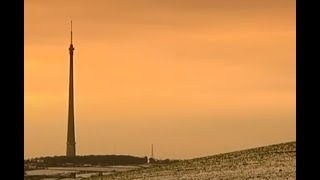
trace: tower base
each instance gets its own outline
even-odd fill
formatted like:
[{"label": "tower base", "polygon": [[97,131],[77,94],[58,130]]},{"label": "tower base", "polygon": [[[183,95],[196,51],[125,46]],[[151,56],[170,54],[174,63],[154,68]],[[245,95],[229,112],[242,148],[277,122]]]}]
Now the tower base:
[{"label": "tower base", "polygon": [[76,156],[75,151],[75,144],[77,143],[73,142],[75,143],[68,143],[67,141],[67,151],[66,156]]}]

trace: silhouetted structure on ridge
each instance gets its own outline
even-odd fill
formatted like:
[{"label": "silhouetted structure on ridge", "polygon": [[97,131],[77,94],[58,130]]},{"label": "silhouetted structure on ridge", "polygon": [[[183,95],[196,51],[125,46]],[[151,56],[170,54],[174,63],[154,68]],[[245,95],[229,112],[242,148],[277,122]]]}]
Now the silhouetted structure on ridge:
[{"label": "silhouetted structure on ridge", "polygon": [[151,144],[151,157],[149,159],[149,163],[155,163],[156,161],[154,157],[153,144]]},{"label": "silhouetted structure on ridge", "polygon": [[153,145],[152,143],[151,146],[151,158],[154,158]]}]

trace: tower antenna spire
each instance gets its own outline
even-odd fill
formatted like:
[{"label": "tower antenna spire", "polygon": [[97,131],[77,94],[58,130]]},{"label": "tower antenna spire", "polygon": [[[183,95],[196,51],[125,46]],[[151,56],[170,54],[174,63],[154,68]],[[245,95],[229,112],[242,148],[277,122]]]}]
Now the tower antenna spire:
[{"label": "tower antenna spire", "polygon": [[71,45],[72,43],[72,19],[71,21]]}]

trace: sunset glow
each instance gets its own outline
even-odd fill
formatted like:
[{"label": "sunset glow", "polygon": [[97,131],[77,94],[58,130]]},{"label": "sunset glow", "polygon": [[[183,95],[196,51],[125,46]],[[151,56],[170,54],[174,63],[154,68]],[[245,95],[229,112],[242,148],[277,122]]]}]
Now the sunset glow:
[{"label": "sunset glow", "polygon": [[24,142],[25,158],[65,154],[68,108],[69,58],[68,50],[70,43],[70,19],[73,22],[75,116],[75,128],[77,153],[81,155],[88,154],[113,154],[116,146],[116,154],[127,154],[139,156],[150,156],[150,145],[154,143],[154,155],[158,158],[192,158],[264,145],[292,141],[296,139],[296,6],[295,0],[240,0],[96,0],[92,1],[86,0],[55,1],[25,0],[24,93]]}]

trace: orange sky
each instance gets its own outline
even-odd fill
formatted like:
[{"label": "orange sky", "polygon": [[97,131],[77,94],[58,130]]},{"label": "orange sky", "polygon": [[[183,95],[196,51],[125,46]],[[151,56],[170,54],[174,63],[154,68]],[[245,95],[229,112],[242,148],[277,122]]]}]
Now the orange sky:
[{"label": "orange sky", "polygon": [[73,20],[74,63],[75,111],[77,154],[113,154],[115,145],[117,154],[127,154],[139,156],[150,156],[150,144],[154,143],[154,155],[159,158],[190,158],[209,155],[258,146],[296,140],[296,134],[296,5],[294,0],[224,0],[93,0],[66,0],[25,0],[25,123],[24,142],[25,158],[51,155],[65,155],[66,142],[68,95],[70,28],[70,20]]}]

